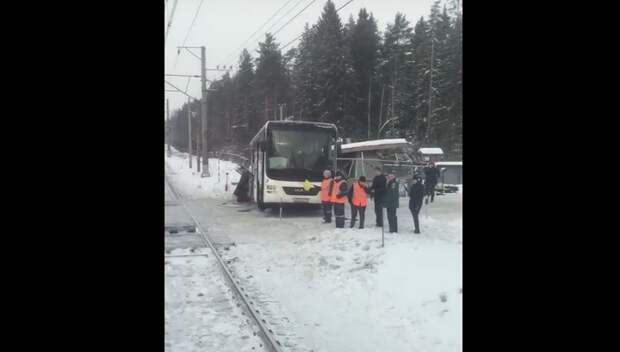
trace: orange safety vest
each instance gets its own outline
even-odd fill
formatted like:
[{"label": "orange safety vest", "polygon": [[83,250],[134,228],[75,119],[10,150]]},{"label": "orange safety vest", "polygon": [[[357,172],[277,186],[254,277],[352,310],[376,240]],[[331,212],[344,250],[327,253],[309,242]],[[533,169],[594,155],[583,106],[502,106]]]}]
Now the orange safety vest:
[{"label": "orange safety vest", "polygon": [[321,184],[321,191],[320,198],[322,202],[327,202],[331,201],[331,198],[329,194],[329,187],[332,180],[331,178],[323,179],[323,180]]},{"label": "orange safety vest", "polygon": [[354,206],[358,206],[365,207],[367,206],[367,195],[365,191],[358,181],[353,184],[353,194],[352,201]]},{"label": "orange safety vest", "polygon": [[332,203],[336,203],[345,204],[347,199],[346,195],[340,198],[337,197],[337,195],[340,191],[340,187],[342,183],[345,181],[341,179],[340,181],[334,181],[331,198]]}]

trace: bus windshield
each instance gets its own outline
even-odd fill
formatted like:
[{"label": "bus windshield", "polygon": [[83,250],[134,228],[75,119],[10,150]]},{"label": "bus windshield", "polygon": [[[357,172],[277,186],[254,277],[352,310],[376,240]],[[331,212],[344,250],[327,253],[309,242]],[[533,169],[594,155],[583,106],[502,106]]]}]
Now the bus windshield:
[{"label": "bus windshield", "polygon": [[333,169],[333,161],[330,157],[330,152],[331,146],[335,137],[335,131],[330,129],[320,128],[309,128],[297,129],[270,129],[268,133],[267,166],[267,176],[273,179],[288,181],[302,181],[306,180],[318,182],[322,180],[322,172],[326,169]]}]

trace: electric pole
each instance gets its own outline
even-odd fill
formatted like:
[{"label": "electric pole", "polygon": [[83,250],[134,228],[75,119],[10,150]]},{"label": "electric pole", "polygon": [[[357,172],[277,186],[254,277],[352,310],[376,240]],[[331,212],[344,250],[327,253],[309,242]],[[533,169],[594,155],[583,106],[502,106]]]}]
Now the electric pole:
[{"label": "electric pole", "polygon": [[368,100],[368,137],[367,137],[370,141],[371,131],[371,88],[372,76],[370,72],[369,77],[369,81]]},{"label": "electric pole", "polygon": [[167,156],[170,157],[171,155],[171,129],[169,117],[169,99],[166,99],[166,130],[167,144],[168,142],[167,149]]},{"label": "electric pole", "polygon": [[[208,149],[207,138],[207,86],[206,70],[206,50],[205,46],[198,47],[180,46],[179,45],[178,50],[185,49],[193,56],[197,58],[201,61],[201,105],[200,103],[201,111],[200,110],[201,118],[201,130],[198,147],[201,150],[196,152],[199,163],[202,156],[202,170],[201,177],[209,177],[208,157],[207,153]],[[231,65],[229,69],[224,68],[220,70],[219,66],[215,69],[209,69],[213,71],[229,71],[233,68]],[[198,56],[189,49],[198,49],[199,47],[202,55]],[[177,90],[187,95],[187,94],[174,86],[173,87]],[[168,75],[171,76],[188,76],[186,75]],[[197,169],[200,171],[200,164]],[[165,82],[172,86],[169,82]]]},{"label": "electric pole", "polygon": [[427,127],[426,131],[425,142],[428,142],[432,132],[432,106],[433,88],[432,83],[433,85],[433,67],[434,45],[434,36],[432,33],[431,38],[431,51],[430,68],[429,91],[429,101]]},{"label": "electric pole", "polygon": [[[385,90],[385,84],[382,85],[382,90],[380,103],[379,122],[378,127],[380,127],[382,123],[382,119],[383,105]],[[378,133],[377,138],[379,138],[379,134]]]},{"label": "electric pole", "polygon": [[201,177],[209,177],[208,157],[207,152],[208,148],[207,139],[207,98],[206,65],[206,51],[205,46],[201,46],[201,89],[202,93],[201,110],[201,131],[202,159],[202,172]]},{"label": "electric pole", "polygon": [[191,170],[192,166],[192,136],[191,119],[190,98],[188,97],[187,103],[187,107],[188,127],[188,143],[189,167]]}]

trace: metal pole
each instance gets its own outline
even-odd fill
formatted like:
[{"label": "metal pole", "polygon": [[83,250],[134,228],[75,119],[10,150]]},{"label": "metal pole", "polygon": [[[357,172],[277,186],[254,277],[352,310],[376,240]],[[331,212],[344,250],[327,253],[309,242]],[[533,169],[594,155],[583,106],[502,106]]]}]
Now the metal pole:
[{"label": "metal pole", "polygon": [[280,120],[283,120],[283,110],[284,104],[280,104]]},{"label": "metal pole", "polygon": [[[197,142],[196,155],[197,172],[200,173],[201,171],[201,153],[202,139],[202,135],[201,135]],[[202,127],[202,120],[201,122],[201,129]]]},{"label": "metal pole", "polygon": [[189,163],[189,167],[191,170],[192,166],[192,137],[191,118],[190,99],[188,96],[187,107],[188,127],[188,145]]},{"label": "metal pole", "polygon": [[371,135],[371,87],[372,77],[370,73],[369,76],[369,80],[368,99],[368,138],[370,141]]},{"label": "metal pole", "polygon": [[171,142],[170,144],[171,136],[171,128],[169,116],[169,99],[166,99],[166,130],[167,144],[168,142],[167,149],[167,156],[170,157],[171,155]]},{"label": "metal pole", "polygon": [[[379,127],[380,127],[382,123],[382,119],[383,105],[385,89],[385,85],[382,86],[382,91],[380,105],[379,122]],[[381,137],[380,136],[378,131],[377,138]]]},{"label": "metal pole", "polygon": [[433,67],[434,45],[434,36],[432,33],[431,38],[431,51],[430,68],[429,91],[429,97],[428,118],[426,131],[425,142],[427,142],[431,136],[432,130],[431,132],[432,126],[432,108],[433,86],[432,88],[433,80]]},{"label": "metal pole", "polygon": [[207,139],[207,97],[206,74],[206,56],[205,47],[201,45],[201,76],[202,106],[201,113],[202,131],[201,135],[202,143],[202,172],[201,177],[209,177],[208,157],[207,152],[208,148]]}]

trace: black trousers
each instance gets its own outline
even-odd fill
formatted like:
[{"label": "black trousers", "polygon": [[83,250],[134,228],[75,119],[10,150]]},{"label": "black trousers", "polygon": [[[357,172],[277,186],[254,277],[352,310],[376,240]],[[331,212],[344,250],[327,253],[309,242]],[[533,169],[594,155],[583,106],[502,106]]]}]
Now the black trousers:
[{"label": "black trousers", "polygon": [[344,228],[345,218],[345,204],[343,203],[335,203],[333,204],[334,210],[336,227],[339,228]]},{"label": "black trousers", "polygon": [[428,184],[427,187],[426,192],[427,196],[430,196],[430,201],[433,202],[434,200],[435,190],[436,184]]},{"label": "black trousers", "polygon": [[359,213],[360,220],[360,224],[359,228],[362,229],[364,228],[365,216],[365,211],[366,207],[364,206],[353,206],[353,204],[351,208],[352,214],[351,223],[350,227],[353,228],[355,224],[358,211]]},{"label": "black trousers", "polygon": [[421,209],[421,205],[418,206],[410,207],[410,210],[412,214],[414,223],[414,227],[416,232],[419,232],[419,213]]},{"label": "black trousers", "polygon": [[383,226],[383,207],[381,202],[379,199],[375,198],[374,201],[375,212],[376,218],[376,225],[380,227]]},{"label": "black trousers", "polygon": [[323,214],[323,218],[325,222],[329,223],[331,222],[332,212],[332,203],[328,201],[322,201]]},{"label": "black trousers", "polygon": [[397,223],[397,219],[396,212],[397,208],[386,208],[387,210],[387,215],[389,226],[389,231],[390,233],[394,233],[398,232],[397,229],[398,228]]}]

